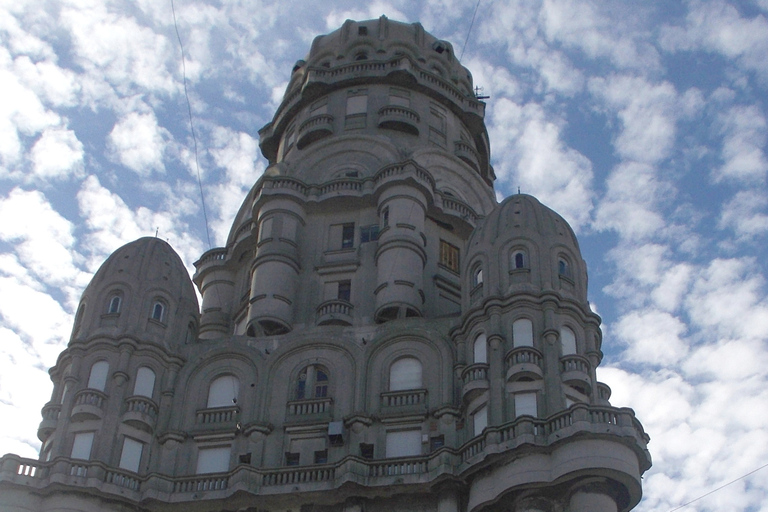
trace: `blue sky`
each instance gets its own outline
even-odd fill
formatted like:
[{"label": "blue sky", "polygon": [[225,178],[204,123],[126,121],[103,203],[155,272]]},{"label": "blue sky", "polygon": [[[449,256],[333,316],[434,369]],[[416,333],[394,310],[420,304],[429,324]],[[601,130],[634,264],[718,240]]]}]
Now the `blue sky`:
[{"label": "blue sky", "polygon": [[[768,295],[765,251],[768,232],[768,130],[768,1],[482,0],[462,60],[487,95],[487,120],[499,199],[521,188],[562,214],[576,230],[590,271],[590,301],[603,318],[605,359],[597,374],[614,389],[613,405],[634,407],[652,439],[653,470],[646,474],[640,511],[668,511],[768,462]],[[0,418],[0,451],[35,457],[39,445],[35,432],[52,387],[46,372],[66,345],[79,295],[104,258],[123,243],[157,232],[171,243],[189,267],[208,248],[183,85],[181,55],[169,2],[150,0],[5,1],[0,7]],[[258,150],[258,129],[268,122],[284,91],[293,63],[305,55],[314,36],[336,29],[346,19],[388,18],[421,23],[430,32],[462,49],[477,2],[452,0],[348,2],[178,1],[175,6],[182,41],[212,243],[222,245],[236,209],[266,165]],[[768,511],[767,468],[683,509],[687,511]]]}]

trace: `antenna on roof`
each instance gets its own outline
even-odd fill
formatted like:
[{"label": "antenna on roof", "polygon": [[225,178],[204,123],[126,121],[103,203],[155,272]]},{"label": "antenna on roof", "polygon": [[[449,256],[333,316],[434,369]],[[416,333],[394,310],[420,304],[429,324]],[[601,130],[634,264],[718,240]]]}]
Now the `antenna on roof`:
[{"label": "antenna on roof", "polygon": [[521,192],[519,185],[518,188],[518,190],[517,191],[518,195],[522,193]]},{"label": "antenna on roof", "polygon": [[485,95],[483,94],[484,88],[479,86],[476,86],[474,90],[475,96],[477,100],[487,99],[491,97],[489,95]]},{"label": "antenna on roof", "polygon": [[158,236],[159,231],[159,227],[156,228],[155,238],[159,237]]}]

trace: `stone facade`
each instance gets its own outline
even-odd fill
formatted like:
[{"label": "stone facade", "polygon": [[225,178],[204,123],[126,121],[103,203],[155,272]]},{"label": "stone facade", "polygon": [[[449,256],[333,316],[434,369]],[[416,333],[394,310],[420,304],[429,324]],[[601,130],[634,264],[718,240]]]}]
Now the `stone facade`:
[{"label": "stone facade", "polygon": [[297,62],[284,98],[272,121],[260,130],[262,152],[271,164],[244,200],[225,247],[207,251],[196,264],[194,282],[203,298],[201,308],[183,263],[166,242],[146,237],[120,248],[107,259],[83,294],[69,345],[50,372],[55,388],[37,433],[43,444],[39,461],[7,455],[0,461],[0,506],[7,511],[165,511],[264,510],[373,512],[396,509],[441,512],[517,511],[610,512],[631,510],[641,498],[640,476],[651,466],[646,435],[631,409],[611,407],[609,387],[596,381],[595,370],[602,358],[600,322],[587,303],[587,272],[575,235],[564,219],[531,196],[518,194],[496,204],[483,104],[474,97],[471,74],[457,61],[450,43],[433,38],[419,25],[381,19],[346,23],[338,31],[316,38],[306,59]]}]

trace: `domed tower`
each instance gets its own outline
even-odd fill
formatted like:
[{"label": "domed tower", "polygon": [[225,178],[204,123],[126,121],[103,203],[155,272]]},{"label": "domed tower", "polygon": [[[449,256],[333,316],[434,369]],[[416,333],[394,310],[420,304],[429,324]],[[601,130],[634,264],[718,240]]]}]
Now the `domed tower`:
[{"label": "domed tower", "polygon": [[44,442],[40,456],[47,461],[61,456],[102,461],[106,464],[138,471],[149,459],[149,448],[158,425],[159,411],[170,404],[163,393],[173,386],[174,373],[181,367],[180,347],[196,338],[199,312],[196,295],[188,273],[179,257],[167,243],[159,239],[146,237],[128,244],[115,251],[97,271],[81,298],[70,342],[50,372],[54,385],[53,400],[43,408],[43,418],[37,436]]},{"label": "domed tower", "polygon": [[189,510],[316,510],[320,512],[354,512],[417,508],[426,512],[625,512],[639,503],[641,474],[650,467],[646,435],[631,409],[611,407],[608,387],[596,381],[595,369],[602,360],[600,322],[587,303],[587,275],[576,237],[564,219],[531,196],[519,194],[496,204],[483,104],[475,97],[471,75],[456,59],[451,44],[427,34],[421,25],[380,19],[345,23],[339,30],[315,39],[307,56],[295,64],[286,93],[271,122],[259,131],[261,148],[270,165],[245,198],[224,247],[210,249],[195,264],[194,281],[202,297],[199,325],[196,299],[182,264],[165,242],[145,238],[121,248],[107,260],[85,292],[71,342],[51,374],[55,383],[54,400],[45,407],[40,433],[45,442],[40,462],[6,455],[0,463],[0,492],[21,504],[11,511],[134,510],[177,512]]}]

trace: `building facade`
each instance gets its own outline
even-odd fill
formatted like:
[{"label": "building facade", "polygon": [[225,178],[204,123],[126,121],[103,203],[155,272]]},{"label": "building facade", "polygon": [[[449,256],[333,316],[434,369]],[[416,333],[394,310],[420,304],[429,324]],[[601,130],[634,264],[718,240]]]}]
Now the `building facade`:
[{"label": "building facade", "polygon": [[383,18],[361,22],[347,21],[338,31],[315,39],[307,58],[296,63],[285,96],[272,121],[259,131],[261,149],[270,165],[246,197],[232,227],[226,246],[202,254],[192,281],[172,247],[157,238],[142,238],[119,249],[104,262],[83,294],[69,344],[50,373],[55,387],[37,434],[43,443],[39,461],[6,454],[0,461],[0,509],[4,511],[214,511],[373,512],[395,510],[441,512],[611,512],[631,510],[641,499],[641,476],[651,465],[646,435],[631,409],[610,406],[610,388],[596,380],[595,370],[602,358],[600,320],[587,303],[587,272],[575,235],[564,219],[529,195],[518,194],[496,203],[483,103],[475,97],[471,75],[457,60],[451,45],[426,33],[420,24],[402,24]]}]

